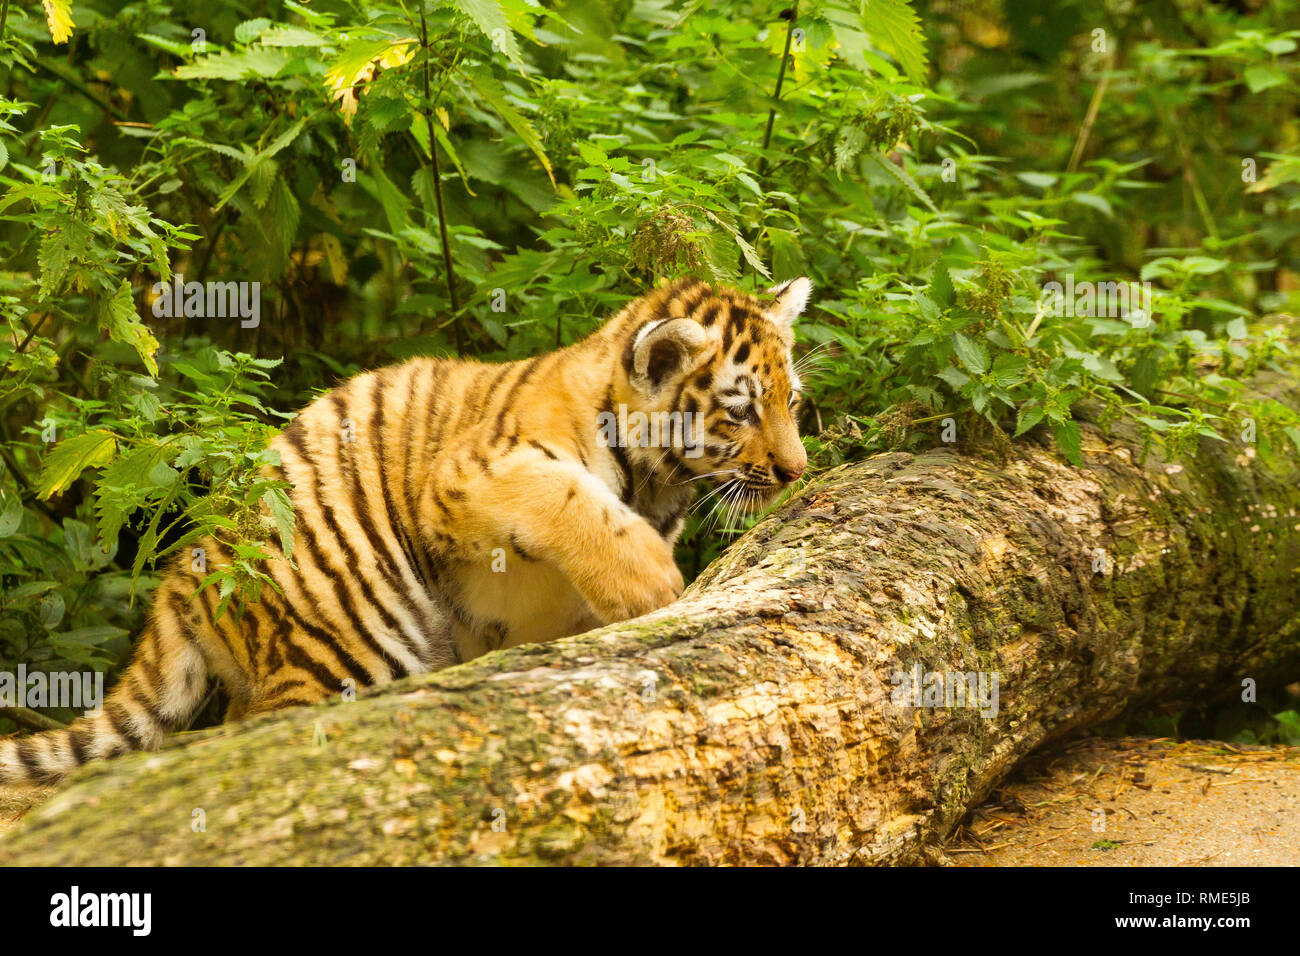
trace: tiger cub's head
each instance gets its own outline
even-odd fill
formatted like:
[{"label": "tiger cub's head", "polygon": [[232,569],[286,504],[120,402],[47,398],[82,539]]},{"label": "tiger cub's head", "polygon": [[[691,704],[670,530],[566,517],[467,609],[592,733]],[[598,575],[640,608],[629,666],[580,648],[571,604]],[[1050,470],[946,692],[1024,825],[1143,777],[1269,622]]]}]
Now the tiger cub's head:
[{"label": "tiger cub's head", "polygon": [[800,439],[795,417],[802,385],[792,362],[793,324],[806,306],[813,285],[808,278],[797,278],[776,286],[763,298],[693,280],[682,280],[655,291],[641,300],[623,360],[628,379],[645,412],[680,416],[684,426],[647,457],[672,458],[676,472],[726,486],[723,497],[733,501],[741,511],[755,511],[767,505],[804,472],[808,460]]}]

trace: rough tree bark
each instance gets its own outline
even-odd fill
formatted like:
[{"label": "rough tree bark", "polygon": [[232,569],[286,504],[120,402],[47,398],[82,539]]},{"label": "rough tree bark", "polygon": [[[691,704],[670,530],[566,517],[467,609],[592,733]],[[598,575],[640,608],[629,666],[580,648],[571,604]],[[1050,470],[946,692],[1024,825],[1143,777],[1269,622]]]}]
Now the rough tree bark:
[{"label": "rough tree bark", "polygon": [[[1028,751],[1055,737],[1142,706],[1239,695],[1243,678],[1280,683],[1300,677],[1300,469],[1293,462],[1268,468],[1241,446],[1206,441],[1185,468],[1137,459],[1136,445],[1084,428],[1084,467],[1070,467],[1041,444],[1019,444],[1005,463],[943,451],[884,454],[825,474],[730,548],[677,603],[652,615],[549,645],[514,649],[365,695],[187,736],[169,748],[87,767],[0,845],[0,862],[15,864],[878,863],[919,861]],[[894,704],[893,677],[918,665],[924,671],[983,671],[999,676],[998,714]],[[1256,384],[1288,404],[1300,396],[1296,382],[1266,374]]]}]

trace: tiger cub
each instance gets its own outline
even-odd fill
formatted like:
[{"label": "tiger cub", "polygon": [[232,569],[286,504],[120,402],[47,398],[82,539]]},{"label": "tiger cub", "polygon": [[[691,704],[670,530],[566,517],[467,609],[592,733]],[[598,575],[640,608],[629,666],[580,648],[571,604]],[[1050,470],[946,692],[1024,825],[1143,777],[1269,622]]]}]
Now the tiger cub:
[{"label": "tiger cub", "polygon": [[[261,601],[217,620],[215,584],[190,599],[205,575],[178,559],[156,592],[152,614],[128,667],[102,707],[61,730],[0,742],[0,782],[54,781],[87,760],[156,747],[167,733],[186,725],[205,696],[209,677],[219,678],[231,699],[227,720],[320,700],[342,690],[445,667],[497,648],[548,640],[646,613],[674,601],[684,586],[672,552],[689,504],[701,484],[742,512],[760,509],[805,470],[806,459],[793,416],[801,386],[791,362],[792,325],[807,303],[812,283],[801,277],[771,289],[767,300],[690,279],[664,285],[632,302],[589,337],[567,348],[527,360],[502,364],[422,358],[357,376],[307,406],[274,442],[296,515],[292,563],[280,555],[266,565],[281,593],[265,587]],[[201,542],[209,565],[231,560],[230,549],[212,539]]]}]

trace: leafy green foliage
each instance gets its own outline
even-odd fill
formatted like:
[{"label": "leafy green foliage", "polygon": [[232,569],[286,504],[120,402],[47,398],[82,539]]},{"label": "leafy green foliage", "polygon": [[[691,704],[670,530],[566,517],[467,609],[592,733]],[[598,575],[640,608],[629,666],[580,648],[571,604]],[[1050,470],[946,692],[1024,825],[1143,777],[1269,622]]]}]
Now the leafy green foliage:
[{"label": "leafy green foliage", "polygon": [[[290,548],[291,514],[283,487],[263,476],[266,439],[291,409],[346,375],[416,353],[515,359],[574,341],[658,278],[689,272],[754,289],[807,273],[819,292],[798,333],[809,393],[802,423],[816,468],[885,448],[926,446],[952,427],[964,450],[1002,454],[1010,441],[1051,441],[1072,461],[1084,454],[1079,419],[1130,426],[1175,458],[1202,441],[1231,441],[1266,459],[1300,449],[1295,410],[1243,399],[1239,381],[1287,351],[1276,315],[1294,310],[1300,279],[1296,0],[1241,14],[1225,4],[1119,8],[1091,0],[1047,11],[1008,0],[969,7],[900,0],[829,0],[800,4],[465,0],[429,3],[347,0],[241,5],[218,1],[77,4],[8,7],[0,53],[11,79],[0,107],[0,423],[5,469],[0,479],[0,658],[115,661],[140,615],[131,598],[163,559],[214,533],[238,556],[233,565],[209,568],[228,606],[257,596],[268,547]],[[184,280],[259,283],[261,323],[156,312],[157,283]],[[694,516],[681,555],[697,571],[740,526],[717,529],[718,515]],[[1113,291],[1148,281],[1150,296],[1064,301],[1048,284]]]}]

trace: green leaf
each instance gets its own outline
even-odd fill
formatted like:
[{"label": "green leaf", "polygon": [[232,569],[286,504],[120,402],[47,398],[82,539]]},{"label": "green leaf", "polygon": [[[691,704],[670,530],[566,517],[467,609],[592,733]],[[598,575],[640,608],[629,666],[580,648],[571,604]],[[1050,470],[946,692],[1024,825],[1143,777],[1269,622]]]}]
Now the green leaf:
[{"label": "green leaf", "polygon": [[137,352],[152,377],[157,377],[159,371],[155,356],[160,344],[141,321],[136,309],[129,280],[124,279],[115,294],[105,303],[100,319],[100,327],[106,330],[112,340],[129,345]]},{"label": "green leaf", "polygon": [[38,616],[42,625],[50,631],[59,624],[66,612],[66,601],[58,591],[50,591],[38,605]]},{"label": "green leaf", "polygon": [[928,195],[904,169],[891,161],[882,153],[868,153],[868,157],[890,176],[895,179],[932,211],[937,213],[939,210],[933,201]]},{"label": "green leaf", "polygon": [[148,45],[164,51],[182,59],[189,59],[194,51],[191,41],[180,42],[148,33],[137,34],[137,38]]},{"label": "green leaf", "polygon": [[922,317],[931,322],[937,322],[941,316],[941,311],[938,305],[924,293],[916,293],[913,300],[917,311]]},{"label": "green leaf", "polygon": [[164,444],[151,444],[143,446],[118,457],[101,475],[98,484],[100,489],[109,489],[118,492],[133,488],[138,489],[148,488],[150,481],[150,472],[167,455],[168,447]]},{"label": "green leaf", "polygon": [[155,486],[164,488],[169,487],[180,477],[180,473],[164,461],[159,461],[153,466],[148,475],[150,482]]},{"label": "green leaf", "polygon": [[0,538],[9,537],[17,531],[21,524],[25,512],[20,498],[14,496],[9,499],[0,515]]},{"label": "green leaf", "polygon": [[278,487],[265,491],[261,499],[269,510],[275,523],[278,532],[283,553],[287,558],[291,558],[294,544],[294,530],[295,526],[292,505],[286,492]]},{"label": "green leaf", "polygon": [[233,36],[236,42],[242,44],[249,44],[271,25],[271,20],[259,17],[245,21],[236,26]]},{"label": "green leaf", "polygon": [[952,336],[952,344],[957,357],[970,372],[976,375],[981,375],[989,369],[989,357],[986,348],[981,344],[969,338],[960,332],[954,332]]},{"label": "green leaf", "polygon": [[1070,201],[1093,208],[1101,213],[1108,218],[1114,218],[1114,213],[1113,209],[1108,201],[1102,197],[1091,193],[1074,193],[1070,198]]},{"label": "green leaf", "polygon": [[304,116],[291,125],[264,149],[248,162],[243,172],[225,189],[212,211],[220,210],[238,191],[249,178],[257,172],[275,155],[291,144],[301,134],[309,118]]},{"label": "green leaf", "polygon": [[[80,220],[69,217],[59,216],[54,221],[58,228],[46,235],[42,240],[38,256],[40,271],[40,297],[44,299],[55,293],[63,291],[74,263],[84,260],[90,255],[94,240],[90,228]],[[74,271],[71,283],[74,287],[80,285]]]},{"label": "green leaf", "polygon": [[1260,64],[1247,68],[1244,72],[1243,77],[1251,93],[1258,93],[1273,87],[1287,84],[1287,74],[1269,65]]},{"label": "green leaf", "polygon": [[127,636],[130,632],[123,628],[106,625],[98,625],[79,628],[50,636],[51,640],[57,644],[99,645],[117,637]]},{"label": "green leaf", "polygon": [[841,129],[835,145],[835,160],[834,167],[837,173],[847,169],[849,165],[865,148],[867,144],[866,134],[859,128],[854,126]]},{"label": "green leaf", "polygon": [[523,61],[518,43],[501,4],[495,0],[452,0],[451,5],[471,20],[492,43],[493,49],[504,53],[511,62],[522,67]]},{"label": "green leaf", "polygon": [[323,37],[308,30],[299,27],[287,25],[276,25],[262,33],[260,41],[263,46],[280,47],[318,47],[326,45],[328,41]]},{"label": "green leaf", "polygon": [[924,84],[927,65],[927,56],[924,37],[918,16],[906,0],[862,0],[859,7],[862,25],[878,46],[895,59],[912,80],[919,84]]},{"label": "green leaf", "polygon": [[[843,8],[829,6],[826,11],[830,28],[838,47],[838,56],[854,68],[869,75],[872,71],[873,60],[880,60],[870,52],[870,38],[858,28],[858,15]],[[881,61],[888,71],[888,75],[897,75],[897,71],[889,63]]]},{"label": "green leaf", "polygon": [[538,158],[553,186],[555,181],[551,162],[545,151],[540,137],[530,121],[507,101],[505,88],[483,68],[468,68],[461,73],[473,89],[511,128]]},{"label": "green leaf", "polygon": [[1053,424],[1053,432],[1059,450],[1069,462],[1077,466],[1082,465],[1081,448],[1081,432],[1077,423],[1071,419]]},{"label": "green leaf", "polygon": [[1227,260],[1203,256],[1189,256],[1182,261],[1183,266],[1190,274],[1199,275],[1207,275],[1216,273],[1226,268],[1230,264]]},{"label": "green leaf", "polygon": [[1262,192],[1277,188],[1290,182],[1300,181],[1300,156],[1279,155],[1267,168],[1259,181],[1249,187],[1248,192]]},{"label": "green leaf", "polygon": [[728,232],[739,247],[746,262],[765,278],[770,280],[772,276],[755,249],[743,236],[734,224],[730,223],[711,211],[706,211],[706,216],[712,221],[721,226]]},{"label": "green leaf", "polygon": [[388,221],[390,229],[395,233],[400,233],[406,229],[409,224],[406,208],[409,200],[405,195],[389,178],[378,162],[374,162],[363,174],[359,169],[358,181],[366,191],[372,194],[378,199]]},{"label": "green leaf", "polygon": [[1016,173],[1016,177],[1027,184],[1036,188],[1044,190],[1048,189],[1057,183],[1058,177],[1051,174],[1029,171]]},{"label": "green leaf", "polygon": [[928,288],[929,298],[942,308],[950,308],[955,301],[955,292],[948,266],[944,260],[940,260],[935,265],[931,281]]},{"label": "green leaf", "polygon": [[1039,423],[1044,418],[1044,409],[1039,405],[1024,404],[1020,407],[1017,417],[1017,422],[1013,437],[1018,437]]},{"label": "green leaf", "polygon": [[936,373],[936,376],[946,382],[956,391],[966,384],[971,380],[969,375],[954,366],[946,365]]},{"label": "green leaf", "polygon": [[111,461],[116,450],[116,437],[108,431],[96,429],[58,442],[45,461],[37,491],[38,497],[45,499],[65,489],[78,479],[85,469],[104,465]]},{"label": "green leaf", "polygon": [[197,59],[192,63],[182,65],[176,68],[173,74],[177,79],[207,79],[238,80],[250,77],[270,78],[276,76],[290,60],[289,54],[270,47],[253,46],[239,52],[223,51]]},{"label": "green leaf", "polygon": [[1124,381],[1123,377],[1119,372],[1110,358],[1094,353],[1083,353],[1080,357],[1083,367],[1105,381],[1119,383]]},{"label": "green leaf", "polygon": [[1028,362],[1025,357],[1013,354],[1004,353],[997,356],[993,364],[993,374],[995,386],[1001,389],[1009,388],[1024,381],[1026,377]]}]

